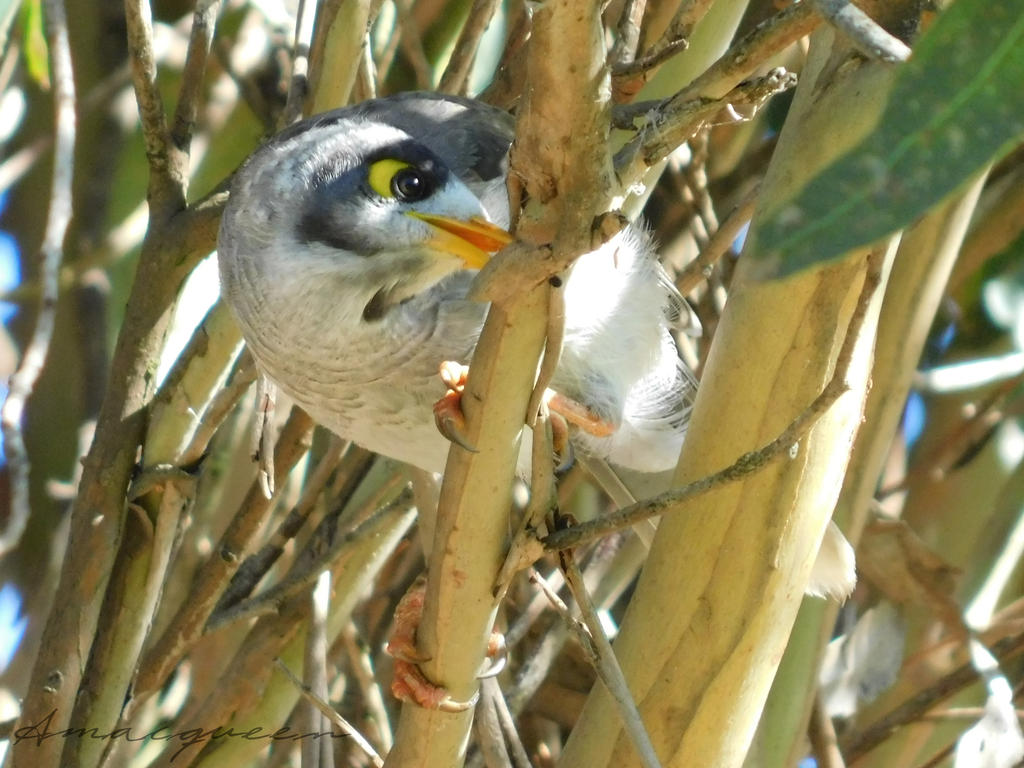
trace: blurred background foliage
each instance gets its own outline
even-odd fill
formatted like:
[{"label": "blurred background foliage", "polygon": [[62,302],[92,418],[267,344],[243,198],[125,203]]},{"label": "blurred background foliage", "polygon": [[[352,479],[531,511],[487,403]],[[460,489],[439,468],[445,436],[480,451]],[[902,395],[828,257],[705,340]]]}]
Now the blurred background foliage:
[{"label": "blurred background foliage", "polygon": [[[957,131],[1000,134],[973,163],[954,168],[953,191],[992,162],[926,338],[896,434],[884,436],[886,454],[859,545],[861,585],[826,634],[793,647],[788,662],[821,681],[768,703],[799,721],[776,731],[761,729],[748,759],[749,766],[825,765],[918,766],[953,764],[958,748],[996,762],[955,761],[958,767],[1010,765],[1020,759],[1020,701],[1024,487],[1024,160],[1019,53],[994,63],[991,53],[1024,15],[1020,2],[991,2],[1009,21],[985,30],[995,46],[974,45],[967,33],[986,21],[967,0],[956,0],[964,20],[949,42],[954,72],[994,68],[998,77],[957,115]],[[74,172],[74,218],[65,240],[54,339],[24,415],[24,435],[31,466],[31,513],[19,545],[0,560],[0,720],[11,725],[26,690],[64,557],[70,506],[109,377],[109,365],[147,227],[147,161],[132,88],[123,4],[110,0],[66,0],[78,117]],[[290,509],[306,516],[249,591],[266,594],[336,535],[359,529],[377,546],[347,553],[329,566],[350,591],[331,605],[326,697],[383,753],[398,709],[386,691],[391,663],[381,649],[395,601],[423,568],[402,469],[319,432],[309,441],[300,422],[292,432],[294,464],[247,544],[250,553],[267,544]],[[3,292],[0,373],[11,376],[33,327],[40,293],[39,253],[50,195],[53,131],[52,85],[42,0],[0,0],[0,288]],[[142,733],[164,724],[288,724],[301,731],[305,709],[295,689],[279,674],[269,681],[273,657],[288,658],[299,672],[304,641],[295,633],[309,619],[308,591],[280,598],[274,616],[234,620],[200,638],[125,721]],[[282,0],[227,0],[221,10],[202,89],[190,163],[189,202],[217,194],[238,164],[277,127],[290,88],[296,7]],[[351,100],[439,85],[470,12],[489,12],[468,77],[458,90],[514,109],[523,80],[516,63],[534,5],[521,0],[376,0],[365,7],[370,18]],[[785,92],[743,123],[723,112],[672,155],[642,209],[674,274],[682,274],[723,222],[748,201],[766,171],[791,100]],[[256,479],[249,441],[254,399],[245,360],[229,329],[214,377],[238,399],[188,470],[197,480],[191,507],[173,538],[173,555],[142,656],[154,646]],[[561,623],[523,581],[515,586],[503,621],[513,642],[510,668],[501,679],[526,752],[535,766],[553,765],[594,677]],[[643,556],[625,533],[601,544],[587,555],[608,627],[615,632]],[[159,91],[172,106],[180,90],[194,4],[177,0],[155,0],[152,7]],[[216,269],[204,258],[180,292],[172,333],[155,369],[164,377],[217,297]],[[698,371],[708,351],[743,241],[743,230],[689,293],[706,333],[686,351]],[[294,744],[230,741],[185,749],[174,765],[297,765],[311,759]],[[647,18],[671,18],[677,7],[741,14],[734,41],[784,11],[781,1],[699,3],[647,2]],[[948,162],[918,135],[905,191],[912,213],[867,237],[907,224],[936,204],[928,169]],[[689,68],[705,24],[697,24],[689,50],[647,73],[635,101],[668,97],[700,75]],[[959,103],[976,83],[944,80],[926,61],[910,91],[935,106]],[[600,492],[575,468],[562,479],[561,504],[582,519],[608,507]],[[176,745],[103,742],[109,765],[168,765]],[[876,158],[921,125],[883,118],[862,149]],[[855,153],[819,176],[812,195],[862,184]],[[892,31],[912,43],[935,19],[937,3],[922,2]],[[756,65],[758,75],[780,65],[799,75],[807,48],[805,37]],[[866,205],[817,236],[836,242],[884,201]],[[368,759],[345,738],[333,744],[336,765],[369,765]],[[612,0],[605,10],[610,47],[625,3]],[[970,640],[996,651],[998,667],[967,653]],[[988,735],[989,751],[972,753],[963,733]],[[818,244],[789,270],[824,257]],[[0,518],[10,518],[5,465]],[[209,420],[210,399],[188,405]],[[1016,758],[991,758],[996,743]],[[653,49],[658,40],[641,38],[641,52]],[[987,688],[977,681],[973,668],[985,669]],[[822,603],[808,602],[804,614],[823,611]],[[469,761],[484,763],[478,741]],[[256,677],[259,694],[242,691]],[[552,562],[537,566],[555,579]],[[82,764],[101,764],[84,752]]]}]

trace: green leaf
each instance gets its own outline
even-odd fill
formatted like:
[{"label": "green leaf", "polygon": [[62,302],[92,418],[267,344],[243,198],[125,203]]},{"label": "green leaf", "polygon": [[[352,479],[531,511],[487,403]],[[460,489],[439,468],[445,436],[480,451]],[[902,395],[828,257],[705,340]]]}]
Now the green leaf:
[{"label": "green leaf", "polygon": [[49,89],[50,81],[48,51],[48,46],[43,27],[42,0],[23,0],[21,8],[21,21],[23,41],[23,53],[29,75],[35,82],[45,89]]},{"label": "green leaf", "polygon": [[868,244],[911,223],[1024,136],[1024,0],[956,0],[920,38],[909,61],[898,70],[880,123],[860,144],[826,168],[791,200],[774,207],[757,231],[754,257],[765,261],[773,275],[781,276],[836,258],[854,248]]}]

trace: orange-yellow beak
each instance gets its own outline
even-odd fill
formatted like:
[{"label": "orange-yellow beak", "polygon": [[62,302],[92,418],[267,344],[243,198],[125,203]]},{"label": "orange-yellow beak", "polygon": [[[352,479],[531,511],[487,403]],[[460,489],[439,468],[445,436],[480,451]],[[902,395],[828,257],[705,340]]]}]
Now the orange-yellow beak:
[{"label": "orange-yellow beak", "polygon": [[482,268],[493,254],[514,240],[511,234],[497,226],[481,218],[474,217],[468,220],[457,219],[414,211],[409,211],[409,215],[424,221],[433,227],[434,233],[428,243],[433,247],[461,258],[468,267],[474,269]]}]

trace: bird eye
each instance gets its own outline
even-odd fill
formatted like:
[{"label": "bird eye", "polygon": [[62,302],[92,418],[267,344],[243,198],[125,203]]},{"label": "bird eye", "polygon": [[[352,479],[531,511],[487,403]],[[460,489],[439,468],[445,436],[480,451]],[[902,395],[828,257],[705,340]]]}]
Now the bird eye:
[{"label": "bird eye", "polygon": [[406,167],[396,172],[391,180],[390,187],[395,197],[405,202],[412,202],[421,200],[427,197],[431,192],[430,185],[426,177],[418,170],[412,167]]},{"label": "bird eye", "polygon": [[384,198],[396,199],[402,202],[416,202],[426,198],[433,193],[435,185],[429,175],[406,162],[388,158],[374,162],[369,169],[368,180],[372,189]]}]

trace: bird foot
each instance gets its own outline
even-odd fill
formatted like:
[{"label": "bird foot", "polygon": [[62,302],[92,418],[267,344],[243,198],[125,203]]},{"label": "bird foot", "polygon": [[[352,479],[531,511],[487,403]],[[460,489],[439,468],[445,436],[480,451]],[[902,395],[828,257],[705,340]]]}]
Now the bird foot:
[{"label": "bird foot", "polygon": [[556,470],[570,464],[572,455],[569,440],[569,426],[567,420],[560,414],[549,410],[548,422],[551,428],[552,445],[558,464]]},{"label": "bird foot", "polygon": [[559,415],[568,423],[595,437],[608,437],[616,431],[617,426],[609,421],[601,418],[593,410],[576,400],[548,388],[545,392],[545,401],[551,413]]},{"label": "bird foot", "polygon": [[[600,417],[589,408],[576,400],[551,389],[546,389],[544,399],[553,417],[551,421],[555,451],[561,456],[565,455],[568,445],[568,424],[572,425],[596,437],[608,437],[616,431],[616,425]],[[445,361],[440,365],[439,373],[447,388],[447,393],[433,405],[436,426],[441,434],[467,451],[477,452],[465,435],[466,421],[461,405],[461,400],[469,370],[468,366],[452,361]]]},{"label": "bird foot", "polygon": [[[422,617],[426,588],[425,582],[420,580],[409,589],[399,602],[394,615],[394,628],[386,646],[386,651],[395,658],[394,667],[394,678],[391,688],[392,694],[401,701],[414,703],[421,707],[448,712],[461,712],[472,708],[477,703],[478,693],[465,702],[454,699],[444,687],[435,684],[428,680],[418,665],[430,658],[420,653],[415,644],[415,635]],[[504,635],[492,632],[486,651],[486,658],[495,660],[481,673],[480,678],[498,674],[504,666],[506,657]]]}]

